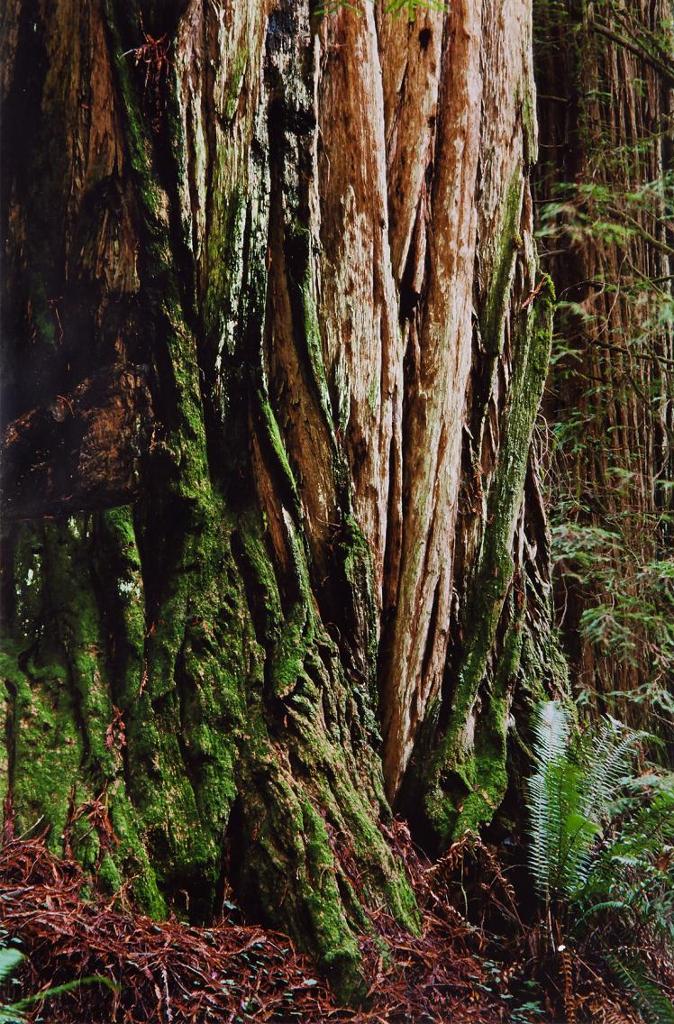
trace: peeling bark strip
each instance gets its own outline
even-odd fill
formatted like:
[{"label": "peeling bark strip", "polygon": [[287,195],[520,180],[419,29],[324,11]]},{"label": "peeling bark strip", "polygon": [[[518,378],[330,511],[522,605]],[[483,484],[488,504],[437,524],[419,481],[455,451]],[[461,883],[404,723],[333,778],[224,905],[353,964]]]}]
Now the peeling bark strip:
[{"label": "peeling bark strip", "polygon": [[[424,183],[429,199],[420,196],[416,215],[419,232],[427,223],[431,232],[403,257],[415,285],[406,285],[420,296],[407,311],[403,327],[407,366],[403,382],[403,406],[401,418],[402,484],[401,542],[395,591],[389,578],[397,613],[383,640],[387,658],[383,668],[383,717],[385,733],[385,770],[389,792],[395,793],[410,753],[417,724],[423,717],[429,697],[437,691],[445,660],[452,573],[451,539],[455,522],[460,476],[460,457],[467,382],[471,359],[471,308],[477,217],[474,200],[479,151],[479,134],[482,82],[479,68],[481,37],[480,6],[468,2],[454,5],[445,30],[448,37],[438,84],[438,119],[432,154],[427,154]],[[413,133],[403,145],[413,146]],[[404,296],[405,280],[398,281]]]},{"label": "peeling bark strip", "polygon": [[516,570],[514,542],[522,505],[529,448],[549,364],[554,291],[548,278],[538,307],[518,317],[511,395],[503,414],[506,427],[489,494],[483,539],[474,584],[463,627],[462,648],[455,679],[451,681],[443,704],[435,708],[420,742],[425,757],[411,776],[408,788],[409,801],[423,794],[424,806],[411,812],[421,824],[425,821],[439,844],[491,817],[504,798],[507,785],[505,734],[513,683],[521,658],[524,595],[521,590],[512,612],[501,661],[492,672],[495,678],[482,697],[486,709],[478,706],[497,639],[497,631]]},{"label": "peeling bark strip", "polygon": [[[2,46],[3,325],[4,411],[21,481],[39,474],[58,509],[96,512],[9,526],[3,584],[4,677],[7,683],[6,781],[22,829],[43,816],[56,846],[70,805],[103,796],[118,843],[89,830],[76,841],[77,854],[115,889],[131,875],[136,898],[155,915],[171,906],[200,920],[217,914],[226,878],[251,912],[288,930],[350,994],[360,992],[358,935],[370,927],[369,909],[385,904],[411,930],[418,919],[410,888],[380,829],[412,756],[426,833],[442,844],[455,826],[488,821],[506,791],[510,707],[552,681],[546,529],[530,441],[546,359],[548,295],[537,274],[527,176],[535,151],[529,0],[462,0],[397,23],[372,6],[320,19],[303,3],[9,0]],[[66,398],[78,412],[42,453],[37,435]],[[94,400],[99,366],[147,367],[147,389],[126,369]],[[20,484],[8,496],[37,518],[49,510]],[[138,410],[153,408],[152,459],[142,459],[150,432],[134,434]],[[341,859],[357,864],[363,886],[355,893]],[[122,713],[127,745],[109,742]]]},{"label": "peeling bark strip", "polygon": [[[508,392],[497,372],[513,284],[523,290],[535,287],[531,259],[531,206],[525,182],[526,167],[535,156],[530,41],[530,13],[526,4],[512,3],[497,11],[474,4],[454,5],[450,17],[428,11],[408,28],[383,17],[376,26],[369,8],[361,20],[341,16],[325,23],[324,104],[330,115],[320,119],[322,326],[327,345],[327,375],[333,386],[354,480],[356,509],[372,548],[381,619],[379,666],[380,707],[385,741],[385,775],[390,796],[396,793],[426,709],[439,694],[449,648],[452,589],[456,593],[454,615],[459,619],[483,510],[481,503],[460,530],[471,535],[464,562],[455,572],[453,541],[464,466],[465,425],[476,430],[475,451],[468,456],[474,465],[484,444],[487,464],[499,442],[489,425]],[[476,291],[483,331],[475,333],[471,318]],[[498,60],[499,76],[489,73]],[[489,464],[483,480],[488,490]]]}]

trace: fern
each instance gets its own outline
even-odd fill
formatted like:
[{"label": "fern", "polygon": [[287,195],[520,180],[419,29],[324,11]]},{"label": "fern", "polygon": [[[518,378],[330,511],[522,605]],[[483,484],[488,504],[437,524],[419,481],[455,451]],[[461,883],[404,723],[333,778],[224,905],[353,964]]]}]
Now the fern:
[{"label": "fern", "polygon": [[[23,1024],[26,1019],[23,1011],[47,999],[72,992],[86,985],[96,984],[106,987],[113,992],[117,991],[117,987],[109,978],[99,975],[93,975],[88,977],[73,980],[41,991],[35,994],[27,996],[12,1004],[0,1005],[0,1024]],[[18,967],[25,958],[23,953],[14,948],[6,946],[0,946],[0,984],[10,980],[16,973]]]},{"label": "fern", "polygon": [[538,894],[547,900],[550,894],[551,880],[558,859],[561,825],[560,789],[563,781],[558,777],[553,784],[553,775],[559,775],[558,766],[564,760],[570,732],[570,718],[567,710],[553,701],[540,706],[534,720],[533,726],[535,749],[536,771],[528,781],[531,843],[529,849],[530,867]]},{"label": "fern", "polygon": [[630,770],[635,747],[642,735],[629,731],[620,723],[609,717],[603,724],[591,747],[585,769],[585,795],[583,801],[584,812],[592,821],[598,821],[608,816],[611,806],[621,785],[626,779]]},{"label": "fern", "polygon": [[589,873],[592,847],[599,831],[598,823],[588,816],[585,806],[586,780],[582,769],[571,761],[569,754],[571,723],[569,711],[558,702],[546,702],[539,706],[533,725],[536,769],[528,783],[531,844],[529,848],[529,863],[537,894],[547,901],[552,897],[571,896],[582,887]]},{"label": "fern", "polygon": [[674,856],[674,776],[629,778],[636,745],[643,734],[633,733],[609,717],[581,743],[572,743],[570,712],[554,701],[538,707],[533,724],[535,771],[528,781],[528,805],[530,824],[529,866],[537,894],[543,899],[550,922],[559,919],[551,933],[559,933],[563,921],[572,921],[569,934],[580,941],[602,942],[597,950],[623,985],[646,1024],[674,1024],[674,1006],[650,974],[646,965],[637,955],[628,960],[605,951],[629,943],[637,948],[665,951],[674,949],[674,880],[671,867]]},{"label": "fern", "polygon": [[535,762],[536,769],[528,782],[531,845],[529,853],[529,862],[537,893],[546,900],[556,896],[570,897],[581,892],[590,877],[593,861],[593,850],[610,816],[617,797],[628,776],[635,748],[642,735],[630,731],[612,718],[607,718],[575,759],[571,753],[571,716],[569,710],[558,702],[550,701],[539,705],[533,722]]},{"label": "fern", "polygon": [[0,1006],[0,1024],[24,1024],[26,1019],[24,1014],[10,1007]]},{"label": "fern", "polygon": [[[19,950],[10,946],[0,946],[0,984],[4,984],[14,978],[20,965],[24,959],[24,954]],[[25,1019],[22,1013],[10,1006],[4,1006],[0,1004],[0,1024],[21,1024]]]},{"label": "fern", "polygon": [[571,732],[571,716],[568,708],[557,701],[548,701],[540,704],[533,723],[535,746],[535,757],[540,766],[552,763],[567,756]]},{"label": "fern", "polygon": [[582,899],[583,917],[597,914],[602,903],[620,902],[621,913],[614,915],[614,932],[628,934],[638,928],[654,941],[674,952],[674,877],[671,870],[674,857],[674,777],[648,776],[630,783],[627,793],[615,806],[621,822],[595,859]]},{"label": "fern", "polygon": [[648,975],[641,962],[637,960],[631,960],[627,961],[612,955],[607,957],[607,961],[614,973],[626,990],[635,1006],[647,1024],[674,1024],[674,1006],[656,982]]},{"label": "fern", "polygon": [[0,984],[6,982],[15,974],[18,967],[24,958],[24,954],[15,948],[9,947],[0,947]]}]

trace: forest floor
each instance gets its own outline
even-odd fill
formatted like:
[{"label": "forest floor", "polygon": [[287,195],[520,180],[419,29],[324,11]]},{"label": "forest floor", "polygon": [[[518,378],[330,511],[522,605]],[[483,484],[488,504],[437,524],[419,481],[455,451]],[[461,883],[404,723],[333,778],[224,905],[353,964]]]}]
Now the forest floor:
[{"label": "forest floor", "polygon": [[[412,936],[381,911],[372,913],[373,934],[360,940],[369,990],[365,1009],[340,1006],[308,955],[299,954],[285,935],[228,920],[206,929],[171,920],[161,923],[133,912],[123,893],[112,896],[97,891],[75,860],[54,857],[42,839],[7,841],[0,851],[0,924],[5,942],[18,942],[25,957],[14,980],[0,989],[0,1004],[82,979],[103,976],[109,983],[92,980],[60,995],[37,1001],[25,1010],[25,1017],[0,1016],[1,1021],[24,1020],[54,1024],[192,1024],[266,1022],[417,1024],[482,1024],[596,1020],[632,1024],[639,1020],[599,976],[591,986],[577,981],[572,1002],[559,1017],[554,1004],[564,1007],[564,970],[547,990],[526,977],[526,962],[500,961],[485,927],[472,923],[454,906],[452,878],[459,867],[464,884],[471,871],[477,884],[505,914],[516,911],[513,892],[488,847],[477,841],[478,857],[466,858],[466,844],[458,844],[433,866],[413,848],[404,825],[396,824],[389,835],[406,862],[424,918],[420,935]],[[392,954],[382,955],[382,938]]]}]

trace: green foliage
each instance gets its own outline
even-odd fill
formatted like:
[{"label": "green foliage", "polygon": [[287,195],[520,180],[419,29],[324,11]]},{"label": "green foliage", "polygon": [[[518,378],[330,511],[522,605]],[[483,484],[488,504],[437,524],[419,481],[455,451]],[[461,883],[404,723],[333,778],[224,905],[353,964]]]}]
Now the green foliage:
[{"label": "green foliage", "polygon": [[[22,1024],[26,1020],[25,1013],[30,1007],[49,999],[74,991],[86,985],[97,984],[116,992],[116,987],[110,979],[101,975],[93,975],[88,977],[81,978],[45,989],[35,994],[25,997],[10,1004],[0,1004],[0,1024]],[[18,984],[17,973],[26,956],[18,949],[10,945],[0,945],[0,984],[5,984],[13,982]],[[3,941],[7,942],[7,936],[3,935]]]},{"label": "green foliage", "polygon": [[[24,959],[24,955],[16,948],[9,946],[0,946],[0,983],[4,986],[16,981],[15,976],[21,964]],[[0,1003],[0,1024],[17,1024],[22,1018],[9,1006],[4,1006]]]},{"label": "green foliage", "polygon": [[573,734],[571,710],[554,701],[540,704],[534,722],[535,771],[527,783],[531,838],[529,864],[536,891],[543,904],[543,917],[556,944],[560,936],[599,956],[629,994],[647,1024],[670,1024],[674,1019],[674,1007],[658,982],[656,964],[670,961],[674,952],[674,776],[633,776],[632,769],[637,744],[643,737],[607,717],[597,729],[579,738]]},{"label": "green foliage", "polygon": [[[611,0],[569,5],[555,0],[537,0],[536,47],[543,77],[560,55],[567,61],[574,89],[559,81],[560,95],[545,97],[551,103],[578,96],[571,144],[582,157],[582,169],[575,181],[560,181],[559,149],[550,145],[550,163],[541,165],[538,213],[539,251],[559,285],[549,392],[555,409],[550,431],[548,483],[560,622],[583,677],[578,682],[590,704],[613,685],[622,691],[611,707],[630,722],[643,722],[652,708],[658,718],[652,729],[662,736],[673,735],[673,703],[668,684],[674,667],[673,590],[668,552],[672,534],[672,460],[665,410],[672,396],[671,326],[674,316],[671,282],[671,225],[674,208],[674,173],[662,165],[658,149],[669,130],[666,117],[648,97],[653,91],[653,69],[666,82],[672,71],[672,22],[656,24],[643,6]],[[625,82],[624,106],[639,112],[636,130],[623,131],[614,118],[616,87],[606,56],[609,38],[614,52],[637,56],[640,74]]]},{"label": "green foliage", "polygon": [[633,942],[636,935],[641,935],[645,943],[651,940],[674,952],[674,878],[672,874],[672,860],[674,853],[674,776],[648,776],[629,780],[625,795],[613,802],[614,825],[602,847],[598,850],[590,876],[579,900],[580,923],[596,923],[597,917],[612,917],[611,929],[618,943]]},{"label": "green foliage", "polygon": [[4,983],[14,975],[18,967],[25,957],[18,949],[8,946],[0,947],[0,983]]},{"label": "green foliage", "polygon": [[551,700],[540,705],[534,724],[536,769],[528,783],[529,809],[531,821],[530,868],[538,894],[547,901],[552,898],[577,898],[587,883],[591,868],[593,851],[604,822],[608,818],[617,787],[628,772],[636,738],[611,719],[607,720],[585,749],[580,748],[577,761],[571,754],[571,713],[562,705]]},{"label": "green foliage", "polygon": [[649,976],[644,967],[637,959],[624,960],[612,955],[608,959],[615,975],[621,982],[647,1024],[674,1024],[674,1006],[654,980]]},{"label": "green foliage", "polygon": [[[604,527],[578,521],[578,517],[590,514],[577,502],[562,502],[558,504],[552,528],[553,552],[557,572],[567,589],[573,585],[594,596],[586,604],[578,621],[581,637],[591,644],[597,658],[611,658],[626,666],[638,667],[641,682],[627,693],[617,690],[608,692],[609,696],[647,708],[649,713],[670,722],[674,711],[674,704],[669,683],[674,665],[674,557],[661,557],[644,560],[633,545],[628,544],[626,534],[634,531],[635,519],[629,508],[615,515],[603,517]],[[642,517],[644,531],[651,536],[670,529],[670,516],[664,512],[656,516]],[[625,472],[615,468],[616,492],[625,482]]]}]

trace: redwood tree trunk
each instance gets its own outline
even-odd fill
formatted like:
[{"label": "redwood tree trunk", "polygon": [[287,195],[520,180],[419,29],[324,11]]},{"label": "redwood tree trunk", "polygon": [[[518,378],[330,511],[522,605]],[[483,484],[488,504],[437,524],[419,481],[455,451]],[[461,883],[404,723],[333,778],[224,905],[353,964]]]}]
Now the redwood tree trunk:
[{"label": "redwood tree trunk", "polygon": [[357,934],[367,927],[367,908],[382,904],[412,929],[417,921],[413,894],[380,829],[396,800],[428,844],[441,848],[457,831],[489,821],[507,792],[509,757],[534,696],[564,689],[564,672],[551,635],[548,543],[533,432],[548,362],[552,292],[537,270],[528,174],[537,152],[529,0],[457,0],[448,12],[423,11],[408,24],[369,6],[320,18],[305,3],[9,0],[4,15],[2,78],[5,489],[3,599],[7,802],[19,830],[49,828],[56,847],[65,831],[77,854],[114,888],[131,876],[135,897],[155,915],[171,907],[203,921],[216,914],[227,882],[252,913],[289,930],[347,990],[359,986]]},{"label": "redwood tree trunk", "polygon": [[664,565],[671,552],[673,354],[671,322],[673,257],[672,236],[672,93],[674,74],[670,0],[623,5],[611,0],[555,6],[542,0],[536,5],[539,112],[543,150],[537,185],[544,237],[541,247],[544,265],[554,278],[560,302],[556,325],[560,346],[550,381],[546,412],[560,441],[552,448],[551,496],[559,541],[556,574],[557,606],[576,687],[595,706],[612,708],[621,718],[661,734],[674,758],[671,701],[674,651],[670,631],[673,592]]}]

